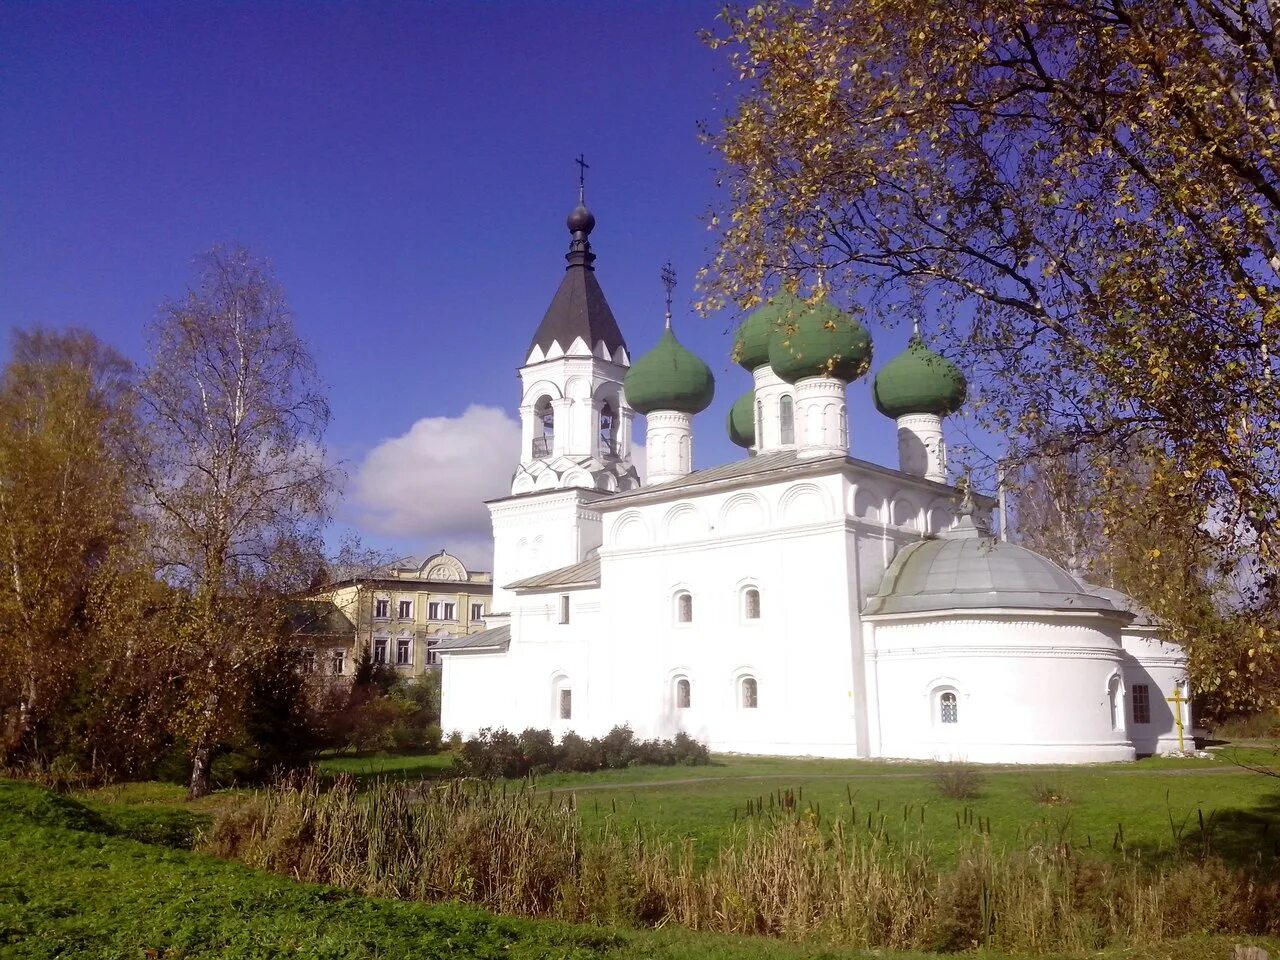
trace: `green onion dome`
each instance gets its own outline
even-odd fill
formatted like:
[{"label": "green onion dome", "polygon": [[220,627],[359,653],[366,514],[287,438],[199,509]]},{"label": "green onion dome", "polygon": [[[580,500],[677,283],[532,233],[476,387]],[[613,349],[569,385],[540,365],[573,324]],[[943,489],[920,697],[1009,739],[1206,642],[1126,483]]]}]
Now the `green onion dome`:
[{"label": "green onion dome", "polygon": [[774,373],[786,382],[794,383],[803,378],[824,376],[850,383],[864,375],[869,368],[872,354],[872,341],[867,329],[825,298],[793,319],[779,321],[769,341],[769,361]]},{"label": "green onion dome", "polygon": [[645,414],[660,410],[670,410],[696,414],[706,409],[711,403],[714,393],[714,379],[711,371],[707,365],[677,341],[671,329],[666,328],[656,346],[635,361],[624,379],[625,398],[633,408]]},{"label": "green onion dome", "polygon": [[753,389],[739,397],[732,406],[728,415],[727,426],[730,439],[735,444],[744,448],[751,448],[755,442],[755,393]]},{"label": "green onion dome", "polygon": [[875,377],[873,391],[875,405],[882,414],[892,418],[915,413],[928,413],[943,416],[953,413],[963,404],[966,396],[966,381],[960,370],[950,361],[928,348],[919,335],[914,334],[906,350],[888,362]]},{"label": "green onion dome", "polygon": [[769,345],[772,334],[780,324],[792,322],[808,309],[803,301],[784,290],[750,314],[739,329],[732,354],[732,359],[749,372],[769,363]]}]

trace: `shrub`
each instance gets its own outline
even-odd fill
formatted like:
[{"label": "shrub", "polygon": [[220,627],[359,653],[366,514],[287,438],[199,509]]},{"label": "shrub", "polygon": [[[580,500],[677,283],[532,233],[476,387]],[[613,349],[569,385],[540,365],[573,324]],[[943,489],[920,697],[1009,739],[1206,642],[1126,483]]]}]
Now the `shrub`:
[{"label": "shrub", "polygon": [[985,777],[977,767],[963,763],[951,763],[939,767],[933,776],[935,786],[942,797],[953,799],[973,799],[978,798],[985,783]]},{"label": "shrub", "polygon": [[1058,785],[1044,781],[1037,781],[1032,784],[1030,792],[1033,800],[1040,805],[1049,806],[1063,805],[1070,802],[1070,797]]},{"label": "shrub", "polygon": [[618,726],[601,738],[586,739],[572,732],[564,734],[558,744],[549,730],[527,729],[517,737],[504,729],[482,729],[476,737],[460,744],[457,766],[463,774],[484,779],[521,777],[549,772],[591,772],[602,769],[619,769],[640,764],[661,765],[692,765],[709,763],[710,756],[706,746],[682,732],[672,740],[637,740],[628,726]]}]

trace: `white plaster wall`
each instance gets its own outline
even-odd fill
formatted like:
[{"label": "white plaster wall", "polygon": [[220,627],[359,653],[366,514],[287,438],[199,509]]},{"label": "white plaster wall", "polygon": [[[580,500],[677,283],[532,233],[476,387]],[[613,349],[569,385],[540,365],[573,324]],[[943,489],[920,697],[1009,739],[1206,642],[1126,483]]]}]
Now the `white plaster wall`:
[{"label": "white plaster wall", "polygon": [[[1154,632],[1126,631],[1121,635],[1125,655],[1125,684],[1130,691],[1134,684],[1146,684],[1149,689],[1151,722],[1146,724],[1135,722],[1131,703],[1127,712],[1128,730],[1138,755],[1178,752],[1179,744],[1173,705],[1165,699],[1172,696],[1176,685],[1184,696],[1188,695],[1186,653],[1179,645],[1161,640]],[[1191,704],[1184,704],[1182,708],[1184,728],[1183,749],[1193,749]]]},{"label": "white plaster wall", "polygon": [[[1107,684],[1124,669],[1117,621],[1100,618],[1064,618],[1016,612],[877,621],[868,632],[873,653],[869,671],[875,684],[870,711],[872,752],[887,757],[1027,763],[1075,763],[1133,759],[1134,753],[1121,717],[1119,729],[1112,727]],[[958,694],[959,723],[941,724],[934,695],[944,687]]]},{"label": "white plaster wall", "polygon": [[514,581],[581,561],[589,551],[601,544],[601,516],[595,504],[596,494],[570,489],[508,498],[490,504],[494,543],[493,595],[490,610],[505,612],[510,608],[512,597],[506,587]]}]

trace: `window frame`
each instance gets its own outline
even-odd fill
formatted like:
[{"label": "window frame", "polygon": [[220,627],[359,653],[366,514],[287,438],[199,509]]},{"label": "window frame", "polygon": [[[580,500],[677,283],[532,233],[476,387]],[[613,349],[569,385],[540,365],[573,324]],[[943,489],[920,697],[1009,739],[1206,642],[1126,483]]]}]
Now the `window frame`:
[{"label": "window frame", "polygon": [[[1145,683],[1139,684],[1135,683],[1132,688],[1131,705],[1131,716],[1135,724],[1148,724],[1152,723],[1151,714],[1151,707],[1150,684]],[[1138,715],[1140,706],[1142,710],[1142,716]]]},{"label": "window frame", "polygon": [[345,676],[346,656],[347,652],[345,648],[332,648],[330,660],[330,665],[331,675],[336,676]]},{"label": "window frame", "polygon": [[674,623],[678,626],[687,626],[693,623],[694,611],[692,592],[686,589],[678,589],[673,596],[673,615]]},{"label": "window frame", "polygon": [[373,619],[390,619],[390,597],[374,598],[374,606]]},{"label": "window frame", "polygon": [[385,637],[377,637],[373,639],[373,649],[371,659],[373,664],[383,666],[387,665],[387,658],[389,642],[389,638]]},{"label": "window frame", "polygon": [[442,604],[442,619],[446,621],[457,621],[456,610],[457,606],[456,602],[444,601]]},{"label": "window frame", "polygon": [[691,680],[686,676],[682,675],[673,678],[672,691],[674,710],[686,710],[691,709]]},{"label": "window frame", "polygon": [[570,594],[564,593],[559,595],[558,604],[558,624],[565,625],[569,624],[571,620],[570,607]]},{"label": "window frame", "polygon": [[795,444],[795,419],[794,398],[790,393],[785,393],[780,396],[778,401],[779,421],[779,443],[785,445]]},{"label": "window frame", "polygon": [[759,710],[759,685],[758,678],[753,674],[745,674],[737,678],[737,702],[740,710]]},{"label": "window frame", "polygon": [[484,618],[484,603],[470,603],[470,620],[480,620]]},{"label": "window frame", "polygon": [[557,687],[556,706],[557,714],[557,719],[562,721],[573,719],[572,686],[567,684],[559,684]]},{"label": "window frame", "polygon": [[[739,594],[740,598],[739,606],[740,620],[747,623],[758,623],[762,618],[762,592],[757,584],[752,583],[742,587]],[[752,615],[751,595],[754,594],[754,615]]]},{"label": "window frame", "polygon": [[957,692],[951,689],[940,690],[937,697],[938,710],[937,715],[937,721],[939,725],[950,727],[959,725],[959,698]]},{"label": "window frame", "polygon": [[[402,637],[396,638],[395,651],[395,663],[396,667],[413,666],[413,645],[412,638]],[[402,652],[404,655],[402,659]]]},{"label": "window frame", "polygon": [[414,606],[413,600],[409,599],[400,599],[397,603],[397,619],[404,620],[412,620],[414,616],[413,606]]}]

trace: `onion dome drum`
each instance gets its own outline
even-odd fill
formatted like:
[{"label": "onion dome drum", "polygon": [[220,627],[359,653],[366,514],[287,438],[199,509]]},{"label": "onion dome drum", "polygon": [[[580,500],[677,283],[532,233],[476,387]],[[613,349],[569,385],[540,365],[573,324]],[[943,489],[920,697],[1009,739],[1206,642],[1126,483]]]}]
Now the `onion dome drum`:
[{"label": "onion dome drum", "polygon": [[888,362],[875,377],[873,391],[875,405],[882,414],[894,418],[906,415],[927,413],[944,416],[955,412],[964,403],[967,386],[963,374],[953,363],[928,348],[918,334],[912,337],[906,350]]},{"label": "onion dome drum", "polygon": [[872,353],[871,337],[867,329],[825,299],[792,318],[780,318],[770,338],[768,348],[769,362],[774,374],[790,384],[809,377],[826,377],[851,383],[869,370]]},{"label": "onion dome drum", "polygon": [[627,401],[634,409],[646,414],[654,411],[667,410],[696,414],[706,409],[711,403],[714,393],[714,379],[710,368],[695,355],[680,344],[668,327],[663,333],[657,345],[634,362],[625,378],[624,387]]},{"label": "onion dome drum", "polygon": [[739,397],[734,403],[729,412],[727,424],[729,436],[732,442],[738,446],[745,448],[751,448],[755,442],[755,391],[751,390]]}]

